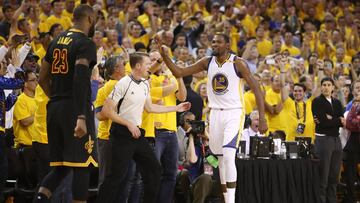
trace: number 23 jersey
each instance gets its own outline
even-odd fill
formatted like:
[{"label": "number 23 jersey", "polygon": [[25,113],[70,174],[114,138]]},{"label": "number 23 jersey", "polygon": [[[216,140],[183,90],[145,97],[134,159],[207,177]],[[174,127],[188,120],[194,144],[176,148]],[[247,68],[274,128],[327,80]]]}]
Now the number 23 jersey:
[{"label": "number 23 jersey", "polygon": [[[50,65],[51,79],[50,100],[55,100],[73,97],[73,87],[75,64],[76,60],[81,59],[87,59],[89,63],[89,68],[93,68],[96,63],[96,46],[92,40],[86,35],[82,31],[75,29],[70,29],[67,31],[63,32],[57,37],[53,40],[49,46],[46,54],[45,59]],[[91,71],[89,71],[89,75],[83,76],[89,78],[89,84],[90,86]],[[91,91],[90,93],[87,95],[91,95]]]}]

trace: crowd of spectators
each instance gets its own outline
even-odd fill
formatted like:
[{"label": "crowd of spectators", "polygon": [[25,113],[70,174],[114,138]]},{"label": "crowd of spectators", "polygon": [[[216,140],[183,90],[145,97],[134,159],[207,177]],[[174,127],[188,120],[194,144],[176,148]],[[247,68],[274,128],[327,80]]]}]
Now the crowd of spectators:
[{"label": "crowd of spectators", "polygon": [[[77,4],[86,3],[94,8],[97,14],[97,21],[93,38],[98,50],[98,64],[93,73],[93,95],[95,101],[97,91],[110,79],[118,79],[131,72],[128,54],[138,51],[150,53],[151,61],[161,67],[154,71],[152,85],[163,88],[157,96],[152,95],[153,103],[165,104],[165,97],[180,90],[187,92],[187,100],[193,102],[191,111],[195,116],[194,120],[202,120],[208,123],[209,115],[206,71],[178,80],[174,78],[166,67],[157,51],[157,46],[153,38],[156,34],[161,35],[163,42],[171,49],[169,53],[177,65],[187,66],[206,56],[211,56],[211,45],[214,34],[219,32],[227,34],[230,38],[231,51],[245,60],[251,72],[262,88],[265,100],[266,117],[269,128],[268,132],[283,131],[286,135],[286,140],[293,141],[296,136],[306,136],[315,139],[315,123],[311,108],[313,99],[321,94],[321,79],[328,76],[335,81],[335,88],[331,95],[340,101],[343,109],[360,93],[356,85],[360,71],[360,48],[359,44],[360,16],[360,0],[228,0],[224,1],[210,0],[160,0],[154,1],[129,0],[0,0],[0,56],[2,77],[13,78],[15,71],[24,71],[24,84],[22,90],[15,91],[18,97],[13,109],[5,108],[6,96],[0,98],[3,104],[1,126],[7,140],[6,145],[18,150],[24,147],[31,147],[34,142],[47,142],[34,137],[46,131],[43,100],[36,100],[36,94],[44,94],[37,87],[37,76],[49,43],[63,31],[72,27],[72,13]],[[245,110],[247,115],[257,109],[254,94],[246,85],[244,94]],[[162,123],[156,117],[143,122],[143,129],[162,128]],[[114,61],[112,66],[121,67],[121,72],[114,78],[106,71],[110,59]],[[0,90],[19,87],[0,86]],[[4,95],[13,94],[14,90],[7,90]],[[150,131],[147,136],[154,137],[155,133]],[[299,124],[303,124],[305,129],[299,130]],[[114,59],[113,56],[120,56],[122,59]],[[343,143],[345,147],[347,139],[346,135]],[[39,125],[36,119],[42,119]],[[164,77],[160,81],[159,74]]]}]

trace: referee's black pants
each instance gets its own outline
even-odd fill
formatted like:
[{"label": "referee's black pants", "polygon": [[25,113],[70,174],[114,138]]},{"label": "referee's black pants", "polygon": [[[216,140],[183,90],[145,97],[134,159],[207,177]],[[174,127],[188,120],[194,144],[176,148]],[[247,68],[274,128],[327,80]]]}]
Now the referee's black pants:
[{"label": "referee's black pants", "polygon": [[160,183],[161,167],[155,155],[148,142],[144,137],[145,131],[141,129],[141,137],[137,139],[133,138],[127,127],[114,123],[113,122],[110,132],[110,141],[112,146],[111,153],[112,160],[111,161],[111,173],[105,177],[104,183],[100,186],[97,202],[100,203],[113,203],[116,199],[116,197],[119,192],[121,184],[125,184],[125,176],[127,173],[129,163],[132,158],[135,161],[140,170],[143,179],[144,187],[144,203],[155,203],[157,200],[157,196]]}]

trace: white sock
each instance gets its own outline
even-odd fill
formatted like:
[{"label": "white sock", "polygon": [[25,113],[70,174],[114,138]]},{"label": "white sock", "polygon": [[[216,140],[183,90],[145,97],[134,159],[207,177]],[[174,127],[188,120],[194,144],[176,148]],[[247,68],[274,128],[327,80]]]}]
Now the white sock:
[{"label": "white sock", "polygon": [[223,193],[222,192],[224,199],[225,203],[227,203],[227,192]]},{"label": "white sock", "polygon": [[235,201],[235,188],[227,188],[227,192],[226,201],[224,202],[229,203],[234,203]]}]

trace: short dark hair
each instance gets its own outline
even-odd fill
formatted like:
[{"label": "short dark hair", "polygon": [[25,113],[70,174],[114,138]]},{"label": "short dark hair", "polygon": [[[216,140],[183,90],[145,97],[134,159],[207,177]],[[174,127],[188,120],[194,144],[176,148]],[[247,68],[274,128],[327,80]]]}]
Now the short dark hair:
[{"label": "short dark hair", "polygon": [[228,35],[224,33],[219,32],[214,35],[216,35],[221,36],[224,40],[226,43],[230,43],[230,39]]},{"label": "short dark hair", "polygon": [[142,52],[137,52],[130,54],[129,58],[131,59],[129,60],[130,62],[131,69],[134,69],[136,65],[136,64],[141,63],[142,63],[144,57],[148,57],[150,56],[146,53]]},{"label": "short dark hair", "polygon": [[21,71],[19,71],[15,73],[19,75],[16,77],[21,78],[26,82],[27,82],[29,78],[29,74],[34,73],[35,75],[35,72],[29,69]]},{"label": "short dark hair", "polygon": [[92,14],[94,11],[91,6],[90,6],[86,4],[82,4],[78,6],[77,6],[74,11],[73,13],[73,17],[74,21],[79,21],[88,16]]},{"label": "short dark hair", "polygon": [[142,49],[146,49],[145,45],[141,42],[138,42],[134,44],[134,47],[136,51],[138,51]]},{"label": "short dark hair", "polygon": [[2,12],[4,13],[10,9],[14,9],[13,8],[10,4],[5,4],[2,8]]},{"label": "short dark hair", "polygon": [[49,30],[50,35],[54,36],[53,35],[54,33],[56,28],[61,27],[59,26],[63,26],[61,25],[62,24],[56,23],[52,25]]},{"label": "short dark hair", "polygon": [[326,77],[322,79],[321,82],[321,86],[324,82],[328,81],[332,83],[332,85],[335,85],[335,83],[333,79],[329,77]]},{"label": "short dark hair", "polygon": [[306,86],[304,84],[300,83],[296,83],[295,82],[294,87],[297,86],[303,88],[304,93],[306,90]]}]

